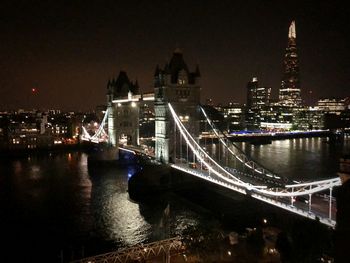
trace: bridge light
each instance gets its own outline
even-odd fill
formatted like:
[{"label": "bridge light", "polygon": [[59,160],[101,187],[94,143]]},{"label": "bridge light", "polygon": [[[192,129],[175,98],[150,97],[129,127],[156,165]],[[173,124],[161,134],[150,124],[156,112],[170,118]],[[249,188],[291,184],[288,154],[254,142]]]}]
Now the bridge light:
[{"label": "bridge light", "polygon": [[132,102],[131,105],[132,107],[136,107],[136,103],[134,102]]},{"label": "bridge light", "polygon": [[118,105],[119,108],[121,105],[121,103],[116,104]]}]

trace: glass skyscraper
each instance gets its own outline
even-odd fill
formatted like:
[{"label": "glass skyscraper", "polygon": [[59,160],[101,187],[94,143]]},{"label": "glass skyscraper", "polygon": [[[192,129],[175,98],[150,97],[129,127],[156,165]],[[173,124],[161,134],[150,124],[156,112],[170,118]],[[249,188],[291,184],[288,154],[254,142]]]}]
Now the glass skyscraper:
[{"label": "glass skyscraper", "polygon": [[279,93],[279,99],[280,105],[284,106],[293,107],[300,107],[302,102],[301,96],[301,92],[299,76],[299,67],[297,51],[296,42],[296,34],[295,21],[292,22],[289,28],[288,40],[288,44],[285,55],[284,60],[284,72]]}]

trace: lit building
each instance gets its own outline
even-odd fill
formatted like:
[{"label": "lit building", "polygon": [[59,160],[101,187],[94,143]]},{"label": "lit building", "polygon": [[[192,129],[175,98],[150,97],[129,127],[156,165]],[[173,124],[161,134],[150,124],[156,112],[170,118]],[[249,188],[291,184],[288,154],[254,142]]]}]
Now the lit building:
[{"label": "lit building", "polygon": [[291,130],[293,127],[293,120],[295,113],[295,111],[290,107],[282,106],[278,104],[274,105],[271,105],[263,110],[260,111],[260,116],[259,114],[260,122],[259,126],[261,129],[272,130]]},{"label": "lit building", "polygon": [[151,103],[146,101],[140,103],[140,107],[139,128],[139,134],[140,138],[145,138],[154,137],[155,131],[155,118],[154,105],[153,100]]},{"label": "lit building", "polygon": [[228,131],[233,131],[242,130],[244,127],[244,110],[242,105],[238,103],[230,103],[226,106],[222,107],[222,112],[226,121]]},{"label": "lit building", "polygon": [[260,87],[258,81],[258,80],[255,76],[252,80],[248,82],[247,87],[247,101],[245,113],[246,127],[249,129],[254,129],[259,128],[261,120],[261,112],[266,110],[270,103],[271,87]]},{"label": "lit building", "polygon": [[7,119],[6,129],[7,149],[12,150],[17,150],[32,149],[50,147],[53,145],[53,137],[45,132],[45,125],[47,121],[46,114],[38,112],[32,111],[21,111],[19,112],[15,112],[12,114],[8,114]]},{"label": "lit building", "polygon": [[247,85],[247,108],[254,109],[261,109],[269,105],[271,91],[271,87],[260,87],[258,83],[258,81],[256,77],[254,77]]},{"label": "lit building", "polygon": [[320,130],[324,129],[324,113],[316,107],[311,107],[307,108],[298,110],[295,115],[293,124],[293,128],[300,130]]},{"label": "lit building", "polygon": [[318,100],[317,106],[319,110],[329,113],[334,114],[340,115],[342,111],[343,111],[349,108],[350,98],[348,97],[346,98],[341,99],[339,98],[323,98]]},{"label": "lit building", "polygon": [[284,73],[279,91],[279,102],[282,106],[293,107],[300,107],[302,103],[301,94],[300,82],[299,77],[299,65],[297,52],[296,41],[296,34],[295,21],[292,22],[289,28],[288,41],[288,45],[286,49],[284,60]]}]

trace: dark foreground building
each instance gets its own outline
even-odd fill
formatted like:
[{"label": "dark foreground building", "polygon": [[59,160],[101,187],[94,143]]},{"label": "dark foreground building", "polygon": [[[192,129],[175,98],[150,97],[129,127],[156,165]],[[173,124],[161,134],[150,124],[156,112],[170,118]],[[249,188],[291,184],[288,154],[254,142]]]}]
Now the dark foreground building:
[{"label": "dark foreground building", "polygon": [[350,262],[350,252],[349,248],[350,242],[350,155],[345,155],[340,160],[340,168],[338,174],[340,178],[342,183],[340,187],[336,189],[337,211],[336,219],[335,242],[335,262],[337,263]]}]

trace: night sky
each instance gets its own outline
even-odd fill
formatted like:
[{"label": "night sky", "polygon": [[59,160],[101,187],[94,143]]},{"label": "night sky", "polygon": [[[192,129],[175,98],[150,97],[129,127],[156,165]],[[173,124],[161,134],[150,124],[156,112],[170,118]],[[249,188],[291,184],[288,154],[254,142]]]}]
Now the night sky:
[{"label": "night sky", "polygon": [[106,84],[109,78],[117,76],[120,70],[125,70],[131,80],[138,80],[142,91],[147,92],[153,90],[153,76],[156,65],[163,66],[170,59],[174,49],[179,46],[183,51],[185,60],[192,71],[198,63],[201,71],[202,101],[209,97],[213,99],[214,103],[231,101],[245,103],[246,93],[246,83],[255,75],[263,86],[271,86],[276,98],[283,71],[282,62],[287,43],[288,29],[291,20],[296,19],[297,44],[300,63],[300,74],[303,99],[309,104],[316,101],[320,97],[344,97],[350,95],[349,88],[350,78],[349,23],[350,11],[341,2],[331,1],[181,1],[60,1],[23,1],[13,0],[0,4],[0,109],[32,108],[47,109],[80,110],[94,109],[96,105],[105,104]]}]

